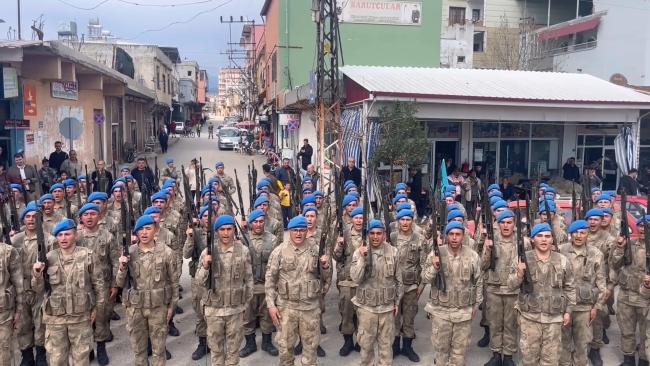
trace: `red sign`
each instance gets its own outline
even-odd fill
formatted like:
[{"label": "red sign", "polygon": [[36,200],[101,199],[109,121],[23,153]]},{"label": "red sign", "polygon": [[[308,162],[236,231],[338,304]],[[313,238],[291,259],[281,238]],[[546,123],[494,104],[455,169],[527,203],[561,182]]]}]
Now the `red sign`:
[{"label": "red sign", "polygon": [[37,109],[36,90],[36,86],[27,85],[23,85],[23,97],[24,111],[23,113],[25,117],[31,116],[33,117],[37,116]]},{"label": "red sign", "polygon": [[12,119],[7,119],[4,126],[5,130],[30,130],[30,121],[28,120]]}]

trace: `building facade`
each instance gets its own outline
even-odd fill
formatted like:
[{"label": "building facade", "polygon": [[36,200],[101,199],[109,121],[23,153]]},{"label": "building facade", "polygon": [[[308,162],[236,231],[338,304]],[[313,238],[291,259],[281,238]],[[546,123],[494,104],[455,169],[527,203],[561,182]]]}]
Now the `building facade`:
[{"label": "building facade", "polygon": [[222,68],[219,70],[218,83],[218,91],[219,115],[223,117],[230,116],[241,116],[243,111],[241,106],[242,96],[246,89],[246,85],[242,71],[240,68],[233,67],[229,68]]}]

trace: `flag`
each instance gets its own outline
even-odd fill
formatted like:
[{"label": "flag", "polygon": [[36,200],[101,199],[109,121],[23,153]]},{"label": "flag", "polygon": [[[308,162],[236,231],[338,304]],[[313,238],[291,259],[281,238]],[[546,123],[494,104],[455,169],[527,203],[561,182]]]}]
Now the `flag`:
[{"label": "flag", "polygon": [[448,184],[448,180],[446,164],[444,158],[441,162],[440,171],[440,175],[441,179],[439,183],[440,184],[439,189],[441,195],[441,199],[443,199],[444,201],[445,195],[446,190],[445,192],[446,187]]}]

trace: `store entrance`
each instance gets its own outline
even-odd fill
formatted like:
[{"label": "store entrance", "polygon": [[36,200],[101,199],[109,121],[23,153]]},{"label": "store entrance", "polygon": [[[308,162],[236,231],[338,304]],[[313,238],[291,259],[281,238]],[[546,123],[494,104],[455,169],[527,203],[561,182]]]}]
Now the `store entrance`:
[{"label": "store entrance", "polygon": [[433,141],[434,160],[432,171],[433,176],[436,180],[435,182],[437,187],[439,185],[438,178],[438,170],[440,169],[441,163],[443,159],[448,163],[447,168],[447,175],[451,174],[456,166],[460,167],[457,161],[457,156],[459,141]]}]

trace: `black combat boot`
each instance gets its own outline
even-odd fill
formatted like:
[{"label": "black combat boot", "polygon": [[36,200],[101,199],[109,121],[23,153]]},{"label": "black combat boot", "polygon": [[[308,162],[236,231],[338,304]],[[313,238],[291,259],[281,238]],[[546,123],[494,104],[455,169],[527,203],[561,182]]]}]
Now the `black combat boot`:
[{"label": "black combat boot", "polygon": [[636,366],[636,360],[634,355],[624,355],[624,361],[618,366]]},{"label": "black combat boot", "polygon": [[339,355],[343,357],[347,357],[354,349],[353,336],[351,335],[343,335],[344,340],[344,344],[340,350]]},{"label": "black combat boot", "polygon": [[513,359],[512,356],[513,355],[505,355],[504,353],[503,358],[502,366],[516,366],[516,364]]},{"label": "black combat boot", "polygon": [[209,352],[209,348],[207,346],[207,342],[206,337],[199,337],[199,343],[196,350],[193,352],[192,357],[191,355],[192,360],[198,360],[202,358]]},{"label": "black combat boot", "polygon": [[172,359],[172,356],[170,352],[165,348],[165,354],[166,360],[168,360]]},{"label": "black combat boot", "polygon": [[317,348],[316,353],[317,353],[317,357],[321,357],[321,358],[326,356],[326,353],[323,348],[319,345]]},{"label": "black combat boot", "polygon": [[183,292],[183,288],[179,283],[179,292]]},{"label": "black combat boot", "polygon": [[601,357],[600,354],[599,349],[590,348],[588,352],[588,358],[591,363],[592,366],[603,366],[603,362]]},{"label": "black combat boot", "polygon": [[326,327],[322,324],[320,326],[320,333],[322,334],[326,334],[327,332],[327,331]]},{"label": "black combat boot", "polygon": [[109,335],[105,341],[107,343],[109,343],[113,341],[114,340],[114,336],[112,332],[113,331],[109,331]]},{"label": "black combat boot", "polygon": [[639,358],[638,362],[638,366],[646,366],[650,365],[648,361],[648,360],[641,359]]},{"label": "black combat boot", "polygon": [[245,335],[246,343],[243,348],[239,351],[239,358],[243,358],[247,357],[252,354],[258,350],[256,343],[255,337],[255,333],[249,335]]},{"label": "black combat boot", "polygon": [[111,320],[115,321],[119,321],[121,318],[119,314],[117,314],[114,310],[111,315]]},{"label": "black combat boot", "polygon": [[152,346],[150,340],[148,340],[147,349],[147,356],[150,357],[152,356]]},{"label": "black combat boot", "polygon": [[46,351],[44,346],[35,346],[36,351],[35,364],[37,366],[48,366],[46,355]]},{"label": "black combat boot", "polygon": [[401,352],[401,354],[405,355],[411,362],[418,362],[420,361],[419,357],[412,348],[412,343],[413,339],[409,338],[403,337],[403,344]]},{"label": "black combat boot", "polygon": [[302,354],[303,348],[301,340],[300,340],[298,344],[294,347],[294,355],[297,356]]},{"label": "black combat boot", "polygon": [[33,347],[30,347],[24,350],[21,350],[22,359],[20,365],[18,366],[35,366],[34,352]]},{"label": "black combat boot", "polygon": [[272,334],[262,334],[262,340],[261,349],[266,352],[272,356],[278,356],[279,352],[277,348],[273,345],[272,340]]},{"label": "black combat boot", "polygon": [[612,305],[608,305],[608,309],[609,315],[616,315],[616,313]]},{"label": "black combat boot", "polygon": [[606,331],[607,330],[603,329],[603,333],[602,340],[604,344],[609,344],[610,342],[610,341],[606,333]]},{"label": "black combat boot", "polygon": [[503,365],[502,356],[499,352],[493,352],[493,356],[490,359],[484,366],[501,366]]},{"label": "black combat boot", "polygon": [[490,337],[490,333],[489,326],[481,326],[484,328],[485,332],[483,338],[478,341],[477,343],[478,347],[479,347],[483,348],[488,346],[489,345]]},{"label": "black combat boot", "polygon": [[176,314],[183,314],[184,312],[184,308],[183,310],[180,306],[176,306],[175,311]]},{"label": "black combat boot", "polygon": [[105,343],[106,342],[97,342],[97,360],[99,365],[101,366],[105,366],[109,364],[109,358],[106,352]]},{"label": "black combat boot", "polygon": [[172,318],[168,324],[168,333],[170,336],[177,337],[181,334],[180,333],[176,327],[173,321],[173,316]]},{"label": "black combat boot", "polygon": [[94,361],[96,357],[95,358],[95,353],[94,349],[91,348],[90,352],[89,353],[89,362],[90,362]]},{"label": "black combat boot", "polygon": [[397,338],[396,336],[392,345],[393,359],[395,359],[401,352],[401,337],[397,336]]}]

